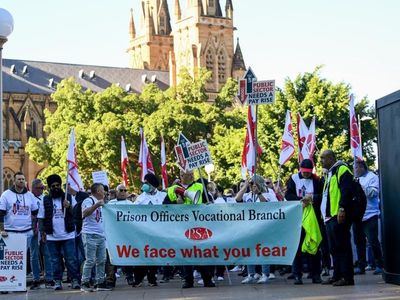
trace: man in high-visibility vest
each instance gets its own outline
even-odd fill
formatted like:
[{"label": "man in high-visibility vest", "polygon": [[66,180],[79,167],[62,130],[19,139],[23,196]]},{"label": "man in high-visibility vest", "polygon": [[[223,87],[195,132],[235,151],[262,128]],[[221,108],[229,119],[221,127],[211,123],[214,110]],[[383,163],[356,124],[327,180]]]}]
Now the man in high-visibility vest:
[{"label": "man in high-visibility vest", "polygon": [[[180,170],[180,181],[175,183],[167,189],[167,195],[164,200],[163,204],[198,204],[207,203],[207,197],[204,188],[202,184],[194,181],[194,176],[193,171],[186,171]],[[196,268],[201,274],[204,283],[204,287],[216,287],[212,280],[213,272],[213,267],[209,266],[197,266]],[[194,267],[192,266],[183,266],[183,273],[184,282],[181,288],[192,288],[194,283],[194,279],[193,275]],[[192,198],[190,198],[187,192],[196,192],[199,191],[200,195],[195,203]]]},{"label": "man in high-visibility vest", "polygon": [[329,247],[333,260],[334,271],[332,277],[322,283],[325,284],[331,284],[334,286],[341,286],[354,285],[353,254],[352,256],[351,237],[350,230],[352,222],[350,218],[350,207],[352,199],[352,187],[353,175],[348,166],[341,161],[337,161],[333,150],[325,150],[320,157],[322,167],[327,170],[327,175],[324,185],[321,206],[321,211],[326,228],[329,243]]}]

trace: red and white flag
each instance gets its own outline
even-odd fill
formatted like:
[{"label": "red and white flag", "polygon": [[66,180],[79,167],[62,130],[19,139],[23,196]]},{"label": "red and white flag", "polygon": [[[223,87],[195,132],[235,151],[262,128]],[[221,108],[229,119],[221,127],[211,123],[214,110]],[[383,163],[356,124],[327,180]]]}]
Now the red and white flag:
[{"label": "red and white flag", "polygon": [[311,159],[313,162],[313,157],[315,152],[316,146],[316,135],[315,120],[315,116],[314,116],[311,123],[307,134],[306,139],[303,144],[301,151],[301,155],[302,159]]},{"label": "red and white flag", "polygon": [[144,181],[144,177],[147,173],[151,173],[154,174],[154,169],[147,143],[145,138],[144,133],[142,128],[140,128],[140,136],[141,140],[139,156],[139,165],[141,169],[141,173],[140,178],[142,182]]},{"label": "red and white flag", "polygon": [[350,144],[352,152],[354,159],[361,160],[363,160],[362,153],[361,137],[357,120],[354,107],[354,97],[352,93],[350,96],[349,106],[350,116]]},{"label": "red and white flag", "polygon": [[[255,137],[255,132],[257,124],[255,109],[255,105],[249,105],[248,108],[247,127],[245,141],[242,153],[242,161],[241,165],[242,169],[242,175],[245,179],[248,172],[251,177],[255,172],[256,159],[255,150],[255,146],[256,142]],[[262,151],[261,147],[257,144],[257,155],[261,155]]]},{"label": "red and white flag", "polygon": [[297,134],[298,144],[299,162],[300,162],[304,159],[309,157],[303,157],[302,152],[303,146],[306,140],[308,133],[308,128],[304,122],[304,121],[301,116],[300,113],[297,113]]},{"label": "red and white flag", "polygon": [[168,179],[166,163],[165,144],[163,137],[161,137],[161,170],[162,184],[162,188],[165,189],[168,187]]},{"label": "red and white flag", "polygon": [[291,121],[291,112],[287,109],[285,124],[282,140],[281,149],[279,160],[279,165],[283,165],[288,161],[291,159],[294,154],[295,150],[294,146],[293,129]]},{"label": "red and white flag", "polygon": [[129,184],[128,167],[128,157],[126,147],[123,136],[121,136],[121,169],[123,181],[124,185],[128,188]]},{"label": "red and white flag", "polygon": [[70,186],[72,188],[76,191],[82,191],[84,190],[84,186],[81,178],[78,171],[78,166],[76,152],[76,148],[74,130],[72,127],[70,134],[70,142],[68,147],[67,160],[67,165],[68,169],[67,176],[67,182]]}]

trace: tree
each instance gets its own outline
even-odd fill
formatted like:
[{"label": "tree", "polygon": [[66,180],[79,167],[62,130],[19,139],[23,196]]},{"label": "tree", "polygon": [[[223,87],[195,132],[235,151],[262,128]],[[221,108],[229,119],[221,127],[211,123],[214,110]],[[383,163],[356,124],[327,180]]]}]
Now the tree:
[{"label": "tree", "polygon": [[[180,76],[181,80],[179,84],[163,92],[154,84],[146,85],[141,94],[131,94],[114,85],[99,93],[95,93],[89,90],[84,91],[73,79],[62,80],[52,97],[57,104],[57,110],[53,113],[45,111],[46,124],[44,128],[47,140],[30,138],[26,150],[34,161],[42,164],[47,163],[47,167],[41,176],[45,177],[51,173],[66,174],[66,156],[70,128],[75,127],[78,161],[81,175],[86,185],[90,185],[92,171],[107,170],[112,187],[121,181],[120,158],[120,137],[124,136],[128,153],[132,177],[136,190],[139,186],[139,168],[137,163],[140,142],[139,128],[143,127],[157,174],[159,174],[160,148],[160,136],[165,137],[168,173],[171,179],[179,175],[174,150],[180,131],[192,142],[207,139],[215,166],[213,179],[224,187],[229,187],[241,179],[240,165],[246,127],[247,107],[238,105],[234,98],[237,92],[237,82],[230,78],[212,103],[205,102],[208,98],[204,88],[211,73],[199,68],[197,78],[192,78],[185,69]],[[283,88],[276,89],[276,102],[272,105],[260,105],[258,109],[258,141],[264,151],[259,159],[257,173],[277,179],[279,172],[278,160],[286,110],[291,110],[294,117],[299,111],[308,126],[312,116],[316,115],[317,145],[319,150],[330,148],[335,151],[339,158],[351,163],[349,140],[349,118],[348,101],[350,86],[343,82],[335,84],[319,76],[319,66],[313,72],[300,74],[293,80],[287,79]],[[374,161],[373,144],[376,139],[376,121],[362,123],[364,153],[368,163]],[[356,106],[356,113],[363,116],[374,116],[374,109],[367,106],[368,102],[365,97]],[[285,178],[296,170],[298,165],[297,154],[282,168],[281,177]],[[293,122],[295,132],[297,125]]]}]

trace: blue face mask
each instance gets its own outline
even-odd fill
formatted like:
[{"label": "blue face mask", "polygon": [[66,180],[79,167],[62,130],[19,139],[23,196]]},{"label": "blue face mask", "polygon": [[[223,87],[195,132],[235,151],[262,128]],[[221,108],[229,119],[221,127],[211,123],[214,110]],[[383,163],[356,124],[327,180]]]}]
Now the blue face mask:
[{"label": "blue face mask", "polygon": [[149,193],[151,190],[151,188],[149,184],[146,183],[145,182],[142,186],[141,190],[146,193]]}]

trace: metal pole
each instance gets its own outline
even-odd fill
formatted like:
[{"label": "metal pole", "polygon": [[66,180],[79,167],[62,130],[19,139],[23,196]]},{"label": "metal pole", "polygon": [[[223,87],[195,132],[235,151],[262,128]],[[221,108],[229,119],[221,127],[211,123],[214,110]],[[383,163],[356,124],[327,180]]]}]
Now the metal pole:
[{"label": "metal pole", "polygon": [[361,126],[361,121],[359,113],[357,116],[358,118],[358,125],[359,137],[361,150],[363,150],[362,141]]},{"label": "metal pole", "polygon": [[254,136],[254,148],[255,154],[254,171],[254,177],[256,176],[257,164],[257,160],[258,140],[257,132],[258,118],[258,105],[256,105],[255,115],[256,123],[255,121]]},{"label": "metal pole", "polygon": [[0,194],[4,193],[3,192],[4,187],[3,174],[3,167],[4,169],[3,160],[3,154],[4,156],[3,149],[3,89],[2,82],[3,84],[2,75],[2,51],[4,43],[8,40],[6,39],[8,38],[0,37]]}]

